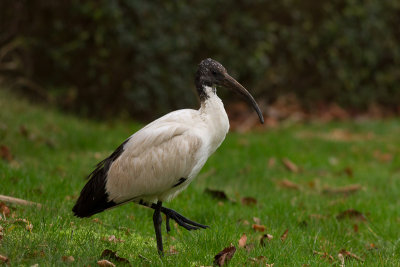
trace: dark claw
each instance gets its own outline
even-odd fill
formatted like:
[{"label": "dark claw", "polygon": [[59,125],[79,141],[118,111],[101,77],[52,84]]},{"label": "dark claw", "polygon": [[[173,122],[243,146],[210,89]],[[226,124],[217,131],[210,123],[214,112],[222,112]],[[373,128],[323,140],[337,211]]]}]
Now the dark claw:
[{"label": "dark claw", "polygon": [[163,207],[162,206],[161,211],[166,215],[167,219],[167,230],[168,232],[170,229],[168,230],[169,226],[168,220],[171,219],[175,220],[178,224],[179,225],[190,231],[191,230],[197,230],[201,228],[205,229],[209,227],[208,226],[200,224],[189,219],[188,219],[177,212],[171,209],[170,209]]}]

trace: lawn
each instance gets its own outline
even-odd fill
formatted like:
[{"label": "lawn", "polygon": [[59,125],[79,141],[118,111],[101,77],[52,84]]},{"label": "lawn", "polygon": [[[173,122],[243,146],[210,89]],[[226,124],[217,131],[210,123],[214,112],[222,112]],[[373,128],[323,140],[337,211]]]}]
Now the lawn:
[{"label": "lawn", "polygon": [[[37,263],[41,266],[96,266],[104,250],[109,249],[129,261],[132,266],[193,266],[212,265],[216,254],[232,243],[237,249],[229,266],[241,266],[273,264],[277,266],[340,266],[344,262],[346,266],[400,266],[400,120],[369,121],[297,124],[283,125],[278,128],[244,134],[229,133],[224,143],[209,160],[195,181],[173,201],[164,205],[198,222],[209,225],[209,229],[189,232],[175,225],[168,236],[163,225],[164,246],[167,253],[163,259],[158,257],[152,220],[153,210],[130,204],[84,219],[75,218],[71,210],[87,176],[98,162],[141,126],[131,121],[116,121],[98,122],[63,114],[52,109],[35,106],[2,90],[0,94],[0,144],[1,148],[0,171],[0,194],[42,203],[43,207],[25,206],[6,203],[11,212],[0,220],[0,254],[7,257],[11,266],[30,266]],[[229,199],[219,199],[204,191],[208,189],[224,191]],[[244,233],[247,238],[245,247],[239,247],[239,240]],[[265,238],[262,246],[259,239],[265,234],[269,234],[270,240]],[[108,259],[117,264],[122,264],[113,259]]]}]

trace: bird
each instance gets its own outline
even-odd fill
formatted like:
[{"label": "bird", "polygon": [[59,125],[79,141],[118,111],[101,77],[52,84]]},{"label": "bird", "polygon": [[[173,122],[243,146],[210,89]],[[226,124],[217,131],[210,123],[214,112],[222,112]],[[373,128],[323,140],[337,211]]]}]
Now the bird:
[{"label": "bird", "polygon": [[163,203],[173,199],[190,184],[200,171],[208,159],[222,143],[229,129],[229,120],[222,101],[217,95],[217,88],[223,87],[239,93],[255,109],[261,123],[265,122],[261,111],[253,97],[242,85],[229,75],[225,68],[218,61],[208,58],[201,61],[195,74],[195,84],[200,102],[199,110],[189,109],[182,109],[171,112],[146,125],[128,138],[108,157],[97,164],[95,168],[87,177],[88,181],[83,188],[72,210],[75,216],[82,218],[91,216],[100,212],[132,202],[153,209],[153,222],[156,237],[158,255],[163,256],[162,229],[162,212],[166,217],[166,232],[170,231],[169,219],[174,220],[180,226],[188,230],[206,229],[208,226],[196,222],[185,217],[174,210],[164,207]]}]

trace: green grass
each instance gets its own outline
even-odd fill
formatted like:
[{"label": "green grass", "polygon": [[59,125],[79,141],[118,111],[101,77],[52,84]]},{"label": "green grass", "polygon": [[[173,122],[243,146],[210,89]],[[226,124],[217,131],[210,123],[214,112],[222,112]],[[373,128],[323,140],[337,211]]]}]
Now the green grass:
[{"label": "green grass", "polygon": [[[169,237],[163,229],[164,246],[167,251],[173,246],[178,253],[160,259],[157,254],[152,221],[152,210],[130,204],[102,213],[88,219],[79,219],[72,216],[71,208],[85,182],[84,178],[102,158],[106,156],[140,126],[134,123],[124,121],[102,123],[77,118],[48,109],[34,106],[0,90],[0,145],[8,146],[14,158],[11,162],[0,159],[0,193],[42,203],[43,209],[9,204],[11,215],[0,221],[4,235],[0,243],[0,254],[9,257],[11,266],[29,266],[37,263],[41,266],[84,265],[96,266],[103,249],[110,249],[130,261],[133,266],[192,266],[211,265],[216,254],[231,243],[237,246],[241,234],[246,233],[249,243],[255,243],[253,250],[238,249],[230,262],[230,266],[247,266],[251,264],[250,258],[264,256],[276,266],[332,266],[330,262],[318,255],[314,255],[312,251],[325,252],[334,257],[333,265],[340,266],[337,255],[342,248],[364,259],[365,263],[346,257],[346,266],[400,266],[400,120],[393,120],[320,124],[292,125],[266,131],[244,134],[230,133],[223,144],[209,160],[197,179],[174,200],[166,205],[196,221],[209,225],[210,229],[190,232],[173,226]],[[259,240],[263,233],[252,230],[253,217],[259,217],[267,232],[275,237],[264,247],[260,246]],[[350,195],[322,193],[325,187],[335,188],[359,183],[364,188]],[[335,216],[348,209],[354,209],[367,216],[367,223],[354,218],[339,220]],[[203,192],[205,188],[224,190],[234,202],[216,200]],[[288,158],[302,169],[297,173],[288,171],[282,163],[281,158]],[[284,178],[301,186],[298,190],[278,186]],[[242,205],[240,199],[246,196],[254,197],[258,204],[251,206]],[[33,226],[31,231],[26,230],[25,223],[15,221],[19,218],[28,220]],[[114,243],[102,239],[112,235],[124,241]],[[63,262],[62,256],[73,256],[75,261],[71,263]],[[289,228],[287,239],[283,243],[279,237]],[[275,159],[275,164],[269,164],[271,158]]]}]

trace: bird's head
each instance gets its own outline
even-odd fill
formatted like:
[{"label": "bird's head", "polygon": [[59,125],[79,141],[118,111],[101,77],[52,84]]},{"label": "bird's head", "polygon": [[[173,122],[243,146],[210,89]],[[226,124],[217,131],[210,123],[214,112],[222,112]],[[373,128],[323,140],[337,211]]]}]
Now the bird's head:
[{"label": "bird's head", "polygon": [[256,102],[252,96],[244,87],[228,74],[225,68],[218,62],[210,58],[208,58],[201,61],[199,65],[198,69],[196,73],[196,87],[199,94],[201,100],[204,100],[208,98],[207,92],[205,91],[205,87],[209,87],[214,88],[218,86],[224,87],[232,90],[238,93],[244,97],[250,105],[254,108],[258,115],[261,123],[264,123],[264,119],[262,113],[259,108]]}]

